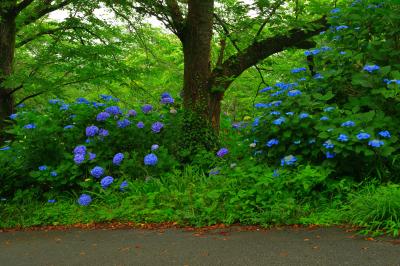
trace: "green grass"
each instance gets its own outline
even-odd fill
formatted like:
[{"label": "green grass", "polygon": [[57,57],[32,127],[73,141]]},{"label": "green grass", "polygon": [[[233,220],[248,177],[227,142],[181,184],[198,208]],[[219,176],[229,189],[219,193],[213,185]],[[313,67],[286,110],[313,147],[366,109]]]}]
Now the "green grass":
[{"label": "green grass", "polygon": [[[131,182],[126,192],[108,189],[91,194],[94,201],[88,206],[79,206],[76,201],[77,195],[70,194],[63,197],[54,197],[58,200],[54,204],[32,199],[4,201],[0,202],[0,228],[7,228],[52,225],[70,225],[80,223],[96,223],[116,221],[122,222],[149,223],[175,222],[180,225],[199,226],[213,225],[218,223],[268,226],[298,224],[309,225],[328,225],[351,224],[364,228],[363,233],[386,233],[398,237],[400,220],[400,190],[398,185],[379,186],[369,185],[357,190],[343,187],[343,180],[322,190],[318,182],[323,182],[323,178],[316,178],[316,172],[308,168],[295,172],[281,173],[279,177],[273,177],[271,172],[260,168],[251,168],[232,170],[227,174],[222,174],[209,176],[194,167],[187,167],[182,171],[177,171],[149,181],[136,180]],[[306,185],[293,186],[293,181]]]}]

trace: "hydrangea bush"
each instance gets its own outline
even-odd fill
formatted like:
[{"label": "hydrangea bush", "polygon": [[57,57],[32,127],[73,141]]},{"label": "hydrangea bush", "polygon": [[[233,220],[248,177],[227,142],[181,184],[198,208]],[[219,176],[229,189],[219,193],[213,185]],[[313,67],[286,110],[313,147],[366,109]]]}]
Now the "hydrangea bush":
[{"label": "hydrangea bush", "polygon": [[[176,164],[175,156],[170,152],[177,150],[174,139],[176,134],[169,129],[176,127],[177,114],[169,111],[174,101],[171,95],[164,95],[160,99],[160,106],[152,106],[147,104],[141,107],[126,109],[119,106],[117,99],[106,95],[101,95],[100,100],[95,102],[82,98],[77,99],[75,103],[67,103],[58,99],[50,100],[48,105],[44,109],[38,110],[29,110],[24,107],[20,108],[9,118],[13,123],[8,132],[14,136],[14,141],[0,149],[0,168],[4,169],[0,174],[4,185],[0,190],[2,195],[10,194],[18,189],[32,189],[38,192],[82,190],[96,189],[101,190],[113,188],[123,190],[128,187],[128,179],[145,178],[149,176],[156,176],[173,168]],[[85,199],[81,202],[86,204],[89,200]]]},{"label": "hydrangea bush", "polygon": [[[292,167],[298,164],[311,163],[324,166],[336,170],[332,173],[336,176],[350,175],[356,177],[365,177],[376,174],[394,180],[399,177],[398,172],[399,144],[398,140],[400,119],[398,115],[400,111],[400,53],[398,49],[398,38],[400,31],[399,27],[391,27],[393,21],[400,23],[398,5],[388,6],[390,2],[376,6],[367,1],[355,1],[349,8],[335,9],[328,20],[332,26],[328,31],[321,33],[321,41],[319,47],[304,52],[306,58],[287,75],[291,78],[260,90],[259,103],[255,103],[256,117],[251,126],[247,127],[247,137],[250,141],[249,148],[256,156],[272,165],[284,167]],[[373,22],[380,19],[380,23]]]}]

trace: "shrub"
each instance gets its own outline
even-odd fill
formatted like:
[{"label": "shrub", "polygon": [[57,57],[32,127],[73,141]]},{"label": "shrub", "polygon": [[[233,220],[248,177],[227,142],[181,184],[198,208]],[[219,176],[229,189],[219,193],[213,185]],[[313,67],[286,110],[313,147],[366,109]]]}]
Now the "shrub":
[{"label": "shrub", "polygon": [[[35,188],[38,192],[57,191],[71,191],[93,187],[101,188],[98,182],[101,177],[108,176],[115,178],[143,179],[147,176],[156,176],[173,168],[177,163],[175,157],[169,150],[176,151],[173,133],[167,133],[176,121],[176,115],[169,112],[169,102],[157,111],[151,105],[145,105],[140,112],[120,108],[114,98],[102,94],[100,102],[91,102],[81,97],[74,103],[66,103],[60,100],[50,100],[49,104],[42,110],[28,110],[24,108],[11,116],[15,124],[7,131],[14,136],[14,141],[0,151],[0,162],[3,185],[0,189],[1,195],[9,195],[18,189]],[[144,157],[151,152],[159,159],[149,166],[144,163]],[[156,143],[158,149],[152,149]]]},{"label": "shrub", "polygon": [[[308,74],[305,67],[296,68],[291,71],[291,79],[260,90],[261,103],[254,104],[258,115],[248,129],[246,138],[254,142],[252,148],[257,155],[271,165],[283,165],[287,166],[305,163],[312,163],[336,170],[335,174],[340,176],[347,175],[363,178],[378,173],[382,178],[400,180],[393,161],[399,155],[398,130],[400,106],[400,64],[400,54],[396,46],[396,37],[400,33],[399,28],[390,27],[394,19],[400,23],[397,13],[400,5],[387,3],[376,6],[366,1],[360,1],[350,7],[342,9],[332,15],[330,21],[332,27],[322,35],[320,47],[305,52],[308,61],[313,61]],[[294,157],[292,163],[285,160],[289,155]],[[379,19],[381,23],[372,23]]]}]

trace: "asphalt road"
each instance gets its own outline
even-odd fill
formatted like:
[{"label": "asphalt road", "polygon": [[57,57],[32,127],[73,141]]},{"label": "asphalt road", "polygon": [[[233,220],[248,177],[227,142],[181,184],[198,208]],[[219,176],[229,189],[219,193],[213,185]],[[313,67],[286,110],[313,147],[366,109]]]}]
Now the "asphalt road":
[{"label": "asphalt road", "polygon": [[0,232],[0,266],[27,265],[32,266],[39,265],[177,265],[318,265],[400,265],[400,240],[390,239],[374,239],[356,236],[354,232],[348,232],[344,229],[336,228],[291,228],[251,231],[241,231],[239,227],[212,231],[204,233],[179,229],[155,230],[127,229],[109,230],[85,230],[71,229],[62,231]]}]

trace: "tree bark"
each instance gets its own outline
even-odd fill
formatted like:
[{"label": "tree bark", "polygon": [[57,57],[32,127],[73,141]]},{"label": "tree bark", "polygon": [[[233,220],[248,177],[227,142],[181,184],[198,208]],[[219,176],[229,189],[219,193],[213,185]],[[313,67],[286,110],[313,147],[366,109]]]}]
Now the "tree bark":
[{"label": "tree bark", "polygon": [[208,82],[211,75],[211,43],[213,23],[213,18],[214,0],[191,0],[188,4],[188,12],[187,19],[182,40],[184,57],[184,76],[183,99],[184,108],[199,115],[207,122],[212,122],[213,125],[219,121],[220,102],[216,101],[211,92],[211,84]]},{"label": "tree bark", "polygon": [[0,136],[4,126],[4,121],[9,115],[13,113],[14,109],[14,99],[11,88],[7,88],[3,83],[12,73],[13,64],[15,48],[16,34],[16,27],[15,14],[11,11],[4,10],[0,10]]}]

